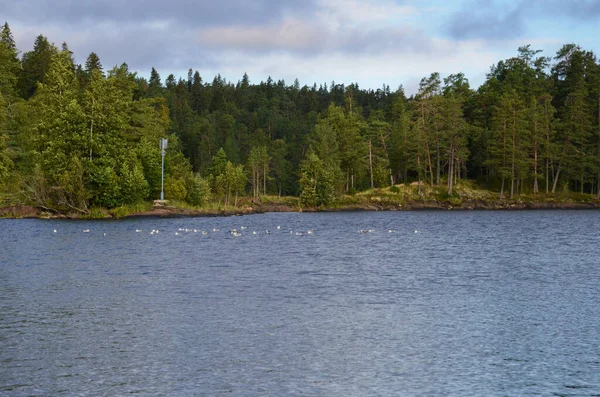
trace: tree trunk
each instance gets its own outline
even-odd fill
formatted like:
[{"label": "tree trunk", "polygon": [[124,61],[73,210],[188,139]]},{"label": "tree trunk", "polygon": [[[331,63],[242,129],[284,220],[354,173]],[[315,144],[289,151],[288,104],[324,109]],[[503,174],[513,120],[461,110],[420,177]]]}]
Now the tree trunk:
[{"label": "tree trunk", "polygon": [[552,193],[554,194],[556,190],[557,185],[560,173],[561,165],[560,163],[559,163],[556,174],[554,175],[554,179],[552,189]]},{"label": "tree trunk", "polygon": [[545,185],[545,189],[547,195],[549,192],[549,178],[550,166],[550,162],[548,158],[546,160],[546,166]]},{"label": "tree trunk", "polygon": [[93,151],[92,147],[94,122],[95,115],[94,114],[94,105],[95,101],[93,97],[92,99],[92,118],[90,128],[90,144],[89,157],[90,161],[92,161],[92,157]]},{"label": "tree trunk", "polygon": [[537,140],[534,140],[534,175],[533,194],[537,194],[539,189],[538,186],[538,171],[537,173],[538,167],[538,155]]},{"label": "tree trunk", "polygon": [[423,129],[423,133],[424,135],[426,152],[428,160],[429,170],[431,182],[432,187],[433,185],[433,173],[431,157],[429,147],[426,131],[425,125],[426,125],[425,121],[425,117],[424,106],[422,102],[421,105],[421,114]]},{"label": "tree trunk", "polygon": [[450,143],[449,160],[448,181],[448,194],[451,195],[453,191],[453,187],[454,167],[454,138],[452,138]]},{"label": "tree trunk", "polygon": [[[599,137],[598,146],[598,156],[599,156],[598,160],[600,161],[600,88],[599,86],[598,93],[598,139]],[[597,181],[597,198],[600,198],[600,167],[598,168]]]},{"label": "tree trunk", "polygon": [[256,198],[256,177],[255,170],[253,167],[252,172],[252,197],[255,198]]},{"label": "tree trunk", "polygon": [[346,189],[346,193],[348,193],[350,188],[350,176],[349,169],[346,169],[346,183],[345,185]]},{"label": "tree trunk", "polygon": [[417,155],[418,173],[418,194],[420,197],[421,193],[421,158],[420,151]]},{"label": "tree trunk", "polygon": [[432,166],[431,156],[429,148],[429,145],[426,139],[426,150],[428,162],[429,170],[431,184],[433,187],[434,183],[434,176]]},{"label": "tree trunk", "polygon": [[440,185],[440,167],[441,169],[440,161],[441,163],[440,154],[440,150],[439,137],[436,133],[436,154],[437,158],[436,163],[436,185]]},{"label": "tree trunk", "polygon": [[373,171],[372,156],[372,143],[370,139],[369,142],[369,161],[370,179],[370,184],[372,190],[374,187]]}]

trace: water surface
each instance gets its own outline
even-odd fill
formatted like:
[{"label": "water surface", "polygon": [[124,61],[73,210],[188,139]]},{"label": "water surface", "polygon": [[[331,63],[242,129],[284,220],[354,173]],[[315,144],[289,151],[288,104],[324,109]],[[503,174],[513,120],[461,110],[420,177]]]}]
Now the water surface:
[{"label": "water surface", "polygon": [[[202,395],[279,396],[283,395],[346,396],[500,396],[533,395],[584,396],[600,395],[600,265],[600,211],[427,212],[287,213],[218,218],[143,219],[111,221],[0,220],[0,395],[16,396],[107,395]],[[228,232],[235,227],[243,235],[236,237]]]}]

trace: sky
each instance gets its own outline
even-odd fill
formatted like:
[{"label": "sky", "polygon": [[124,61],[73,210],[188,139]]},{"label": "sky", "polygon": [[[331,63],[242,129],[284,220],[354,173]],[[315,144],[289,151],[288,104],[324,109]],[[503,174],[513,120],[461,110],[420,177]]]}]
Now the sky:
[{"label": "sky", "polygon": [[600,41],[596,40],[600,19],[600,0],[446,0],[216,0],[0,0],[0,18],[8,22],[21,53],[31,50],[36,36],[41,33],[58,46],[66,42],[79,63],[83,64],[91,51],[98,55],[105,69],[125,62],[142,77],[148,77],[153,66],[164,80],[170,74],[186,79],[188,69],[198,70],[205,81],[210,82],[218,72],[226,80],[236,83],[247,72],[251,83],[265,81],[269,75],[275,80],[283,79],[289,86],[297,77],[301,85],[340,83],[357,83],[359,87],[377,89],[387,83],[393,91],[402,85],[408,94],[416,92],[420,79],[438,71],[443,76],[463,72],[474,88],[478,87],[493,64],[516,55],[518,47],[529,44],[546,56],[553,56],[563,44],[573,43],[600,55]]}]

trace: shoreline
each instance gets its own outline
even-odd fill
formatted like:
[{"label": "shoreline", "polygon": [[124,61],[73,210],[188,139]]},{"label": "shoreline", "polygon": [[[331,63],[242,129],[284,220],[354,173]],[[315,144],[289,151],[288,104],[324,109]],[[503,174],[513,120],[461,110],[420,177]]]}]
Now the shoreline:
[{"label": "shoreline", "polygon": [[521,210],[589,210],[600,209],[600,202],[590,202],[532,201],[507,200],[503,201],[467,200],[459,204],[433,200],[425,200],[423,201],[409,201],[402,204],[394,203],[364,203],[315,208],[304,208],[281,204],[256,204],[233,209],[193,209],[174,206],[155,206],[151,210],[134,212],[119,216],[112,214],[107,210],[101,210],[101,216],[94,216],[78,213],[50,213],[39,207],[24,205],[14,205],[0,208],[0,218],[11,219],[62,219],[85,220],[148,218],[208,217],[237,216],[277,212],[336,212],[385,211],[457,211],[504,210],[508,211]]}]

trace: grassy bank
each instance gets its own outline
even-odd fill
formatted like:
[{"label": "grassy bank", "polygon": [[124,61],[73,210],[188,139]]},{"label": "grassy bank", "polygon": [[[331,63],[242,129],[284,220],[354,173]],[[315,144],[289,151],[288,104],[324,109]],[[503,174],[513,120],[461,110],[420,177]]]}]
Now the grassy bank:
[{"label": "grassy bank", "polygon": [[14,196],[0,195],[0,217],[9,218],[64,218],[87,219],[116,219],[140,216],[172,217],[181,216],[226,216],[270,212],[308,211],[388,210],[416,210],[429,209],[452,210],[499,209],[586,209],[600,208],[600,201],[595,195],[574,193],[536,194],[520,194],[509,200],[507,193],[504,198],[499,198],[499,193],[479,188],[472,181],[461,181],[450,195],[444,186],[412,185],[398,185],[391,187],[372,189],[350,195],[341,195],[332,203],[326,206],[306,208],[302,206],[297,197],[262,196],[256,199],[245,197],[238,200],[237,205],[225,205],[221,202],[213,202],[200,206],[192,206],[184,202],[171,201],[165,206],[154,206],[152,202],[146,202],[109,209],[91,208],[88,213],[75,213],[54,211],[21,203]]}]

